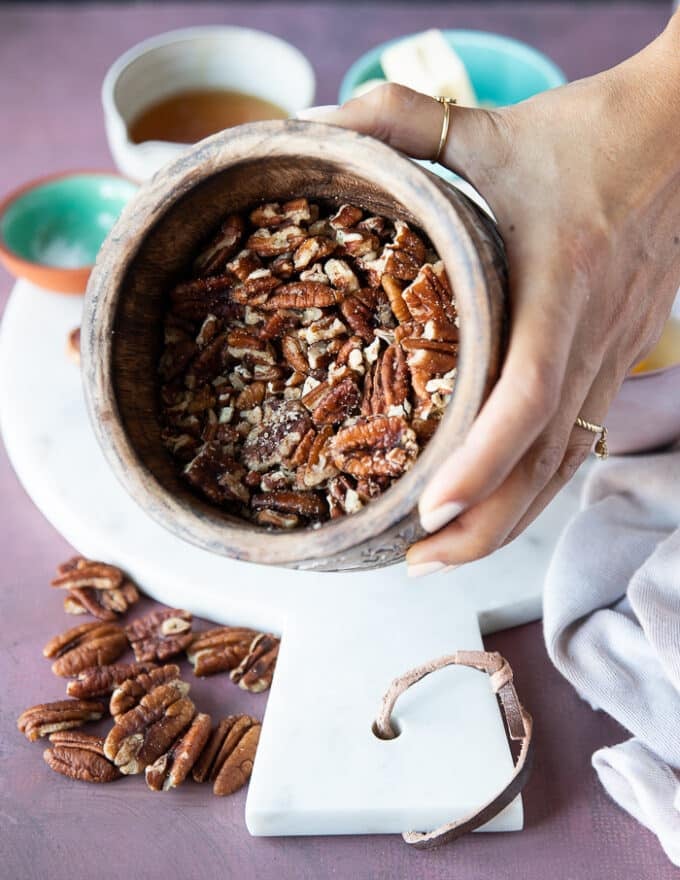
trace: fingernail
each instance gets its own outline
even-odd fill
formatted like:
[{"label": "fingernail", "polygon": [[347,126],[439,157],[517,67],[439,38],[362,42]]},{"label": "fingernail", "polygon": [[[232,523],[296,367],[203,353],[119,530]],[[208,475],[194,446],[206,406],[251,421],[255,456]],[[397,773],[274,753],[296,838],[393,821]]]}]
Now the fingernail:
[{"label": "fingernail", "polygon": [[432,533],[436,532],[459,515],[464,509],[464,505],[457,502],[447,502],[431,510],[421,511],[420,516],[421,525],[427,532]]},{"label": "fingernail", "polygon": [[432,562],[427,562],[408,565],[407,570],[407,574],[409,578],[417,578],[427,576],[439,572],[445,571],[448,567],[445,563],[438,561],[430,561]]},{"label": "fingernail", "polygon": [[338,104],[332,105],[319,105],[303,109],[296,114],[295,118],[304,120],[315,121],[322,121],[333,114],[338,108]]}]

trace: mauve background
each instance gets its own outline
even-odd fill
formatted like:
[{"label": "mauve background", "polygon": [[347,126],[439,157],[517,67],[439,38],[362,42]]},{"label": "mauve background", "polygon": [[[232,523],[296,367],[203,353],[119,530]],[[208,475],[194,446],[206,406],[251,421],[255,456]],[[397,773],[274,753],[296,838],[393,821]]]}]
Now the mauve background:
[{"label": "mauve background", "polygon": [[[41,745],[28,743],[15,731],[15,718],[29,704],[62,696],[64,684],[53,677],[39,652],[47,638],[67,625],[58,594],[46,588],[54,568],[71,550],[36,510],[18,484],[0,448],[0,683],[0,877],[10,880],[85,878],[242,878],[316,880],[323,878],[504,878],[567,880],[665,880],[677,876],[653,837],[604,797],[588,761],[594,748],[626,737],[614,721],[590,710],[548,664],[538,623],[488,638],[488,647],[502,651],[515,667],[518,691],[536,720],[537,765],[525,795],[526,831],[512,835],[473,835],[451,846],[427,854],[408,850],[398,837],[255,839],[248,837],[243,820],[245,793],[219,800],[192,783],[172,795],[151,795],[139,778],[101,787],[72,783],[51,773],[41,759]],[[271,3],[108,5],[8,4],[0,7],[0,195],[32,177],[67,168],[110,166],[99,106],[99,86],[106,69],[118,54],[142,38],[171,28],[201,23],[243,24],[269,30],[293,42],[308,55],[318,74],[318,103],[334,102],[342,73],[362,52],[383,39],[432,26],[485,28],[521,38],[545,50],[574,79],[614,64],[647,43],[665,24],[671,3],[586,4],[548,3],[431,4],[415,2],[409,4]],[[266,698],[245,695],[222,679],[193,685],[200,708],[217,714],[242,710],[261,713]],[[12,279],[0,269],[0,311],[11,289]],[[26,339],[40,357],[40,339]],[[314,736],[313,709],[310,705],[310,736]]]}]

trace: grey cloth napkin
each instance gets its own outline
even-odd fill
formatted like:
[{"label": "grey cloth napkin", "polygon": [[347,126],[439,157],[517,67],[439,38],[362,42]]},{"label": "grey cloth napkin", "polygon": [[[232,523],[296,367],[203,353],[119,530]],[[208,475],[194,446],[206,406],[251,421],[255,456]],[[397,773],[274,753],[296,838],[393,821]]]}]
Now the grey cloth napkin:
[{"label": "grey cloth napkin", "polygon": [[547,574],[544,604],[544,631],[548,653],[557,668],[593,707],[607,712],[633,735],[629,740],[596,751],[591,760],[603,786],[618,804],[655,833],[672,863],[680,865],[680,632],[680,447],[662,454],[613,459],[593,467],[584,486],[581,511],[569,523],[558,544]]}]

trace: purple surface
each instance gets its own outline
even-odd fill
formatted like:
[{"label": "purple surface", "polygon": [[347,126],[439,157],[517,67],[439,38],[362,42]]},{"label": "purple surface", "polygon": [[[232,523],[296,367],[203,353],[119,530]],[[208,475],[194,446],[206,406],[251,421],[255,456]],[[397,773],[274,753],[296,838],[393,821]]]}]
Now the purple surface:
[{"label": "purple surface", "polygon": [[[244,793],[219,801],[193,783],[171,795],[150,794],[138,778],[100,787],[68,782],[52,773],[41,760],[42,745],[28,743],[15,731],[15,718],[28,705],[63,694],[63,683],[53,677],[39,652],[47,637],[67,626],[58,595],[46,587],[54,568],[71,550],[30,504],[0,449],[0,618],[3,622],[0,651],[0,874],[7,880],[106,878],[241,878],[315,880],[322,878],[476,878],[664,880],[677,876],[653,837],[608,801],[597,784],[588,759],[596,747],[619,740],[626,735],[611,719],[590,710],[548,664],[538,623],[488,638],[488,647],[503,651],[515,668],[519,693],[536,719],[537,761],[525,798],[527,830],[513,835],[475,835],[434,853],[412,852],[396,837],[252,839],[243,822]],[[26,179],[63,168],[110,166],[98,101],[99,84],[108,65],[121,51],[142,38],[170,28],[199,23],[230,22],[264,28],[289,39],[306,52],[318,72],[318,103],[334,101],[342,72],[361,52],[385,38],[430,26],[479,27],[528,40],[551,55],[573,79],[612,65],[641,46],[663,27],[669,4],[491,4],[354,4],[236,3],[225,5],[32,7],[26,4],[0,7],[0,196]],[[265,698],[248,697],[224,680],[194,686],[199,706],[215,712],[261,711]],[[0,309],[9,293],[11,279],[0,270]],[[27,340],[39,357],[39,340]],[[310,736],[314,732],[310,705]]]}]

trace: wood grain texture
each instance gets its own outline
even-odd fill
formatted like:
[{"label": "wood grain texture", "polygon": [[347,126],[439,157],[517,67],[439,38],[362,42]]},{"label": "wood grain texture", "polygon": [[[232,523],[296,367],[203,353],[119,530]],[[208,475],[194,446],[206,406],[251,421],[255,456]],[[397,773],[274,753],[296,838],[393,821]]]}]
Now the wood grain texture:
[{"label": "wood grain texture", "polygon": [[[387,146],[371,138],[330,126],[290,120],[250,124],[208,138],[161,172],[130,203],[102,248],[88,288],[83,319],[82,353],[86,398],[93,426],[106,457],[129,492],[155,518],[178,535],[212,551],[237,558],[312,570],[341,570],[381,566],[401,560],[410,544],[422,536],[416,506],[421,490],[448,452],[462,441],[498,373],[502,354],[507,277],[502,245],[492,223],[464,196]],[[461,318],[461,352],[456,392],[438,431],[412,470],[358,514],[327,523],[317,529],[273,533],[242,520],[197,497],[178,477],[176,465],[161,443],[158,413],[158,363],[167,290],[189,263],[198,246],[228,212],[241,211],[260,201],[280,201],[303,195],[311,199],[354,203],[371,212],[405,220],[425,230],[446,265]]]}]

